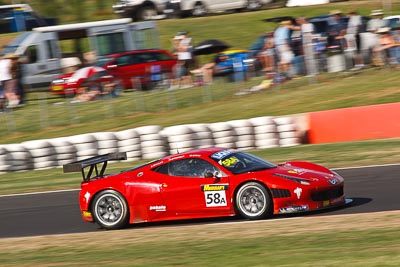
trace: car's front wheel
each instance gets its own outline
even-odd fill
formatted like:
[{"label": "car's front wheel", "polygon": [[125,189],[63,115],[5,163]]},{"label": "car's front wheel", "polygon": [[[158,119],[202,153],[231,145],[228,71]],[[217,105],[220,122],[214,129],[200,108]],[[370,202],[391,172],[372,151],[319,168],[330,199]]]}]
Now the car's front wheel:
[{"label": "car's front wheel", "polygon": [[137,17],[136,15],[137,20],[143,21],[150,20],[155,19],[153,18],[157,15],[157,11],[155,7],[151,6],[143,6],[137,13]]},{"label": "car's front wheel", "polygon": [[110,230],[123,228],[127,225],[129,217],[129,211],[128,206],[124,197],[118,192],[114,190],[106,190],[99,193],[95,198],[92,203],[92,212],[95,222],[101,226],[102,228]]},{"label": "car's front wheel", "polygon": [[237,210],[240,215],[245,218],[250,219],[261,219],[270,216],[272,213],[272,201],[269,193],[266,188],[262,185],[258,183],[254,182],[247,182],[240,187],[236,194],[235,201]]}]

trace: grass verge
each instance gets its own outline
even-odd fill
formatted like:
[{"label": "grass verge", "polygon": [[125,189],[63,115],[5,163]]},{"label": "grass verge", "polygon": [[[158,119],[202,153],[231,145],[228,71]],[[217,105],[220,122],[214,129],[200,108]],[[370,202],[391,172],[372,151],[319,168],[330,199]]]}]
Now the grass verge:
[{"label": "grass verge", "polygon": [[400,215],[398,211],[358,215],[349,215],[295,218],[290,220],[270,220],[246,222],[231,224],[218,223],[197,225],[186,225],[157,227],[138,225],[126,230],[116,231],[102,231],[91,233],[21,238],[3,239],[0,245],[0,260],[3,266],[127,266],[298,266],[302,267],[311,266],[347,266],[352,267],[399,266],[400,262],[399,248],[400,228],[398,223]]}]

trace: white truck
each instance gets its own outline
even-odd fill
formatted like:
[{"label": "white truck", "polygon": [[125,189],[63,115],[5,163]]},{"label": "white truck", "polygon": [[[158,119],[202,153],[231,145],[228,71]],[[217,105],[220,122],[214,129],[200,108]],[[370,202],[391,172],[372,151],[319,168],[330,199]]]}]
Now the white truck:
[{"label": "white truck", "polygon": [[78,62],[84,62],[84,55],[89,53],[94,54],[98,59],[109,54],[141,49],[151,49],[160,47],[158,34],[155,23],[150,21],[134,23],[128,18],[90,22],[34,28],[32,31],[22,33],[2,50],[2,54],[12,53],[19,56],[23,63],[22,67],[23,73],[22,83],[27,87],[47,87],[54,78],[63,72],[65,68],[69,67],[68,64]]}]

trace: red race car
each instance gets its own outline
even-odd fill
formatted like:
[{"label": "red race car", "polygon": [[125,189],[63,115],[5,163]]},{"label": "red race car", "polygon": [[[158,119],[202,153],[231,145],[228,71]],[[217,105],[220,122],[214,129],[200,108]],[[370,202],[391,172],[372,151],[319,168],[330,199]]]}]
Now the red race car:
[{"label": "red race car", "polygon": [[161,81],[166,78],[171,78],[173,69],[177,62],[173,55],[166,50],[152,49],[148,50],[136,50],[109,55],[99,58],[95,66],[82,68],[73,73],[64,74],[57,77],[50,85],[50,93],[62,95],[71,93],[74,94],[81,85],[81,83],[96,73],[106,70],[112,78],[116,79],[121,81],[121,86],[125,89],[130,89],[135,87],[134,83],[142,89],[152,89],[156,83]]},{"label": "red race car", "polygon": [[216,148],[206,148],[168,156],[113,175],[104,174],[108,161],[126,159],[126,153],[116,153],[103,155],[64,165],[64,172],[81,172],[83,176],[79,198],[81,214],[85,222],[95,222],[105,229],[117,229],[133,223],[239,215],[248,219],[261,219],[277,214],[304,212],[339,206],[346,203],[343,178],[336,173],[322,166],[306,162],[292,162],[276,165],[246,152]]}]

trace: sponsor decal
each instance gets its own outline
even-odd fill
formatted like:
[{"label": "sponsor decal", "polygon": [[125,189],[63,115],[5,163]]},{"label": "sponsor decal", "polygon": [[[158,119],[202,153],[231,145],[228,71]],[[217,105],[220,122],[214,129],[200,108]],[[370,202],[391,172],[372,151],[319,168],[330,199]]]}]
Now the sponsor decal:
[{"label": "sponsor decal", "polygon": [[325,207],[329,206],[330,205],[330,201],[329,200],[325,200],[324,202],[323,200],[322,206]]},{"label": "sponsor decal", "polygon": [[179,159],[181,159],[185,157],[184,155],[179,155],[181,156],[177,156],[169,159],[169,161],[173,161]]},{"label": "sponsor decal", "polygon": [[292,174],[296,174],[301,175],[307,172],[306,171],[305,169],[296,168],[296,169],[289,170],[288,173]]},{"label": "sponsor decal", "polygon": [[211,155],[211,158],[218,160],[219,160],[227,156],[228,155],[232,154],[232,152],[228,150],[223,150],[218,152],[217,152]]},{"label": "sponsor decal", "polygon": [[335,178],[331,179],[329,179],[328,182],[333,185],[335,185],[339,183],[339,180]]},{"label": "sponsor decal", "polygon": [[229,167],[236,164],[239,160],[235,157],[230,157],[223,160],[220,160],[218,163],[223,166],[225,167]]},{"label": "sponsor decal", "polygon": [[88,204],[89,200],[89,199],[91,195],[89,192],[86,192],[84,196],[85,199]]},{"label": "sponsor decal", "polygon": [[137,177],[139,177],[143,176],[143,172],[139,172],[137,175]]},{"label": "sponsor decal", "polygon": [[206,185],[201,185],[201,190],[205,192],[206,191],[217,191],[226,190],[230,187],[229,186],[228,184],[204,184]]},{"label": "sponsor decal", "polygon": [[82,211],[82,216],[85,217],[92,217],[92,215],[90,211]]},{"label": "sponsor decal", "polygon": [[164,205],[157,205],[155,206],[150,206],[149,209],[151,211],[161,212],[165,212],[166,210],[166,206]]},{"label": "sponsor decal", "polygon": [[302,188],[297,187],[293,192],[295,193],[298,199],[300,199],[302,192]]},{"label": "sponsor decal", "polygon": [[303,212],[309,210],[309,209],[308,205],[301,205],[299,206],[292,206],[279,208],[279,213],[290,213]]},{"label": "sponsor decal", "polygon": [[155,163],[151,165],[150,164],[150,168],[153,168],[163,164],[165,163],[162,161],[160,161]]},{"label": "sponsor decal", "polygon": [[227,206],[226,194],[226,190],[228,190],[229,186],[228,184],[204,184],[206,185],[201,185],[201,189],[204,193],[206,207],[218,207]]}]

